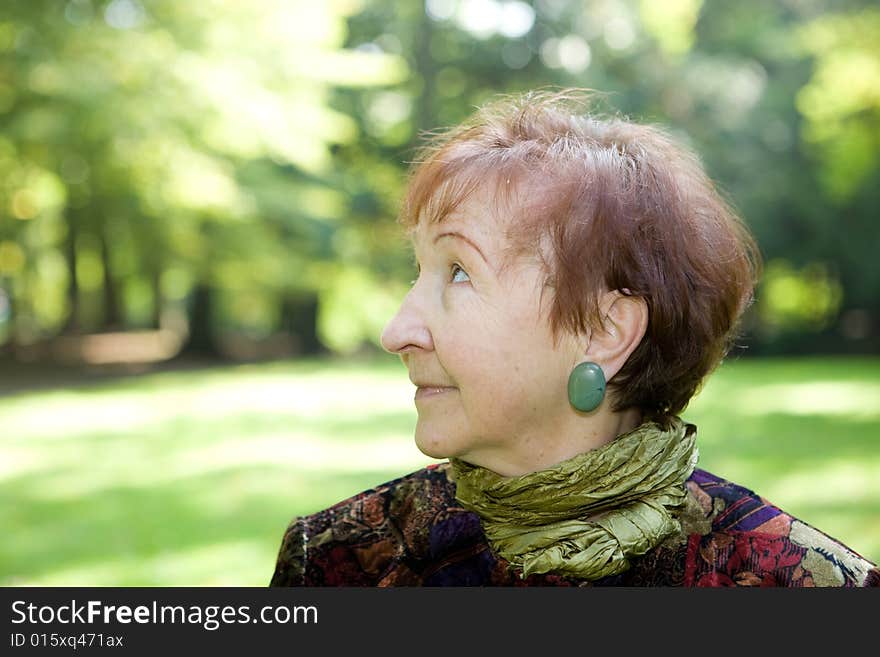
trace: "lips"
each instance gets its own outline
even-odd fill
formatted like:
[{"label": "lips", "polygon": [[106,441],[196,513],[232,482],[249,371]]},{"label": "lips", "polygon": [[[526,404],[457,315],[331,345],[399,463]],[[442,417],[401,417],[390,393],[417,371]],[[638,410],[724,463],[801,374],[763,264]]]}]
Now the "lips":
[{"label": "lips", "polygon": [[415,394],[415,400],[424,399],[439,396],[452,391],[456,390],[456,388],[449,386],[440,386],[429,384],[418,385]]},{"label": "lips", "polygon": [[449,388],[454,386],[445,385],[445,384],[429,382],[417,381],[412,381],[413,385],[419,388]]}]

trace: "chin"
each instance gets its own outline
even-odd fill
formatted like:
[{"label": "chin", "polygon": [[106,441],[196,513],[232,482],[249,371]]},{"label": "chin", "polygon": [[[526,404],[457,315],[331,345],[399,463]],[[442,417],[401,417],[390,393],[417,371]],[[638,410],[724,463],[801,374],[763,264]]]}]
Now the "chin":
[{"label": "chin", "polygon": [[415,443],[418,449],[425,455],[431,458],[442,459],[453,457],[457,455],[457,451],[452,448],[446,436],[435,436],[421,429],[417,426],[415,433]]},{"label": "chin", "polygon": [[416,438],[415,443],[420,452],[431,458],[440,459],[447,458],[451,456],[448,451],[442,448],[442,444],[434,442],[427,443]]}]

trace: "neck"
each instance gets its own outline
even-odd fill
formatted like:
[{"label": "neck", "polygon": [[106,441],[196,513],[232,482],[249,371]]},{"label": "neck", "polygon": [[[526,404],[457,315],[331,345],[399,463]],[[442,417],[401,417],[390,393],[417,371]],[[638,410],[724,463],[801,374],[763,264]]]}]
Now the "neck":
[{"label": "neck", "polygon": [[592,580],[622,572],[630,567],[632,560],[652,549],[668,536],[682,529],[675,515],[687,497],[685,483],[697,461],[696,428],[674,416],[666,426],[647,422],[598,449],[579,454],[550,468],[514,478],[506,477],[457,459],[451,461],[457,499],[464,508],[479,515],[481,524],[495,551],[514,566],[522,569],[522,577],[535,573],[553,572]]},{"label": "neck", "polygon": [[643,419],[640,409],[630,409],[617,413],[603,409],[588,419],[583,417],[572,410],[563,426],[549,427],[539,436],[524,436],[512,445],[506,445],[503,451],[489,450],[460,455],[459,458],[474,465],[478,465],[504,477],[515,477],[549,468],[580,454],[596,449],[611,442],[620,435],[630,432],[642,423]]}]

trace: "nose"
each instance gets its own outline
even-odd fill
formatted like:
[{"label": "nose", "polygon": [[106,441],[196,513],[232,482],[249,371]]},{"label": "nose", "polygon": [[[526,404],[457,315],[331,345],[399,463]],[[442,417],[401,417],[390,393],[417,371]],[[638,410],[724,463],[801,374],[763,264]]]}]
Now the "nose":
[{"label": "nose", "polygon": [[417,350],[433,350],[433,341],[431,333],[425,320],[425,313],[416,294],[418,282],[416,286],[409,291],[397,312],[386,325],[381,335],[381,344],[386,351],[393,353],[402,354]]}]

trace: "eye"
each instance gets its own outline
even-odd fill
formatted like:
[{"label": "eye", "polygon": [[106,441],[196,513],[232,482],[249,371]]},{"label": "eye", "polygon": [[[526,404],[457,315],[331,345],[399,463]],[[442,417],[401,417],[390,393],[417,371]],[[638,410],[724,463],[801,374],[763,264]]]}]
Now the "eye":
[{"label": "eye", "polygon": [[457,263],[453,263],[451,270],[452,275],[451,280],[454,283],[460,283],[470,281],[469,276]]}]

